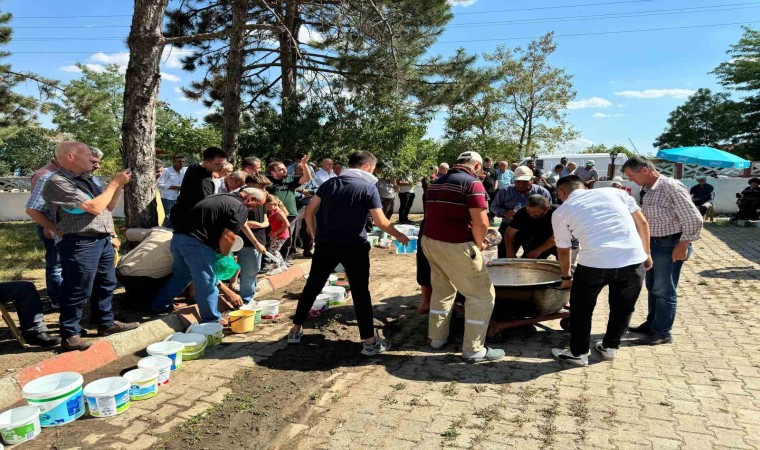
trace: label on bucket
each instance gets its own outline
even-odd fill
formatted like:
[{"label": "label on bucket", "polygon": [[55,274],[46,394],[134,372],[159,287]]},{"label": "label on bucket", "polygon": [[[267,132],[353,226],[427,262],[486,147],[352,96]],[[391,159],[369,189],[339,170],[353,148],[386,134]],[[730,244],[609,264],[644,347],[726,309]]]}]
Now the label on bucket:
[{"label": "label on bucket", "polygon": [[41,400],[31,399],[26,400],[32,406],[36,406],[40,408],[40,421],[42,427],[50,427],[64,424],[75,420],[83,415],[85,411],[85,402],[81,386],[70,392],[54,398]]},{"label": "label on bucket", "polygon": [[8,429],[0,429],[0,434],[5,442],[9,444],[17,444],[25,442],[34,438],[42,431],[35,421],[31,423]]},{"label": "label on bucket", "polygon": [[90,414],[95,417],[103,417],[114,416],[127,410],[130,405],[130,401],[129,390],[126,390],[113,396],[93,397],[88,397],[87,399],[90,410]]},{"label": "label on bucket", "polygon": [[150,398],[156,395],[157,391],[157,387],[156,380],[153,380],[153,382],[144,384],[131,384],[129,393],[131,400],[140,400]]}]

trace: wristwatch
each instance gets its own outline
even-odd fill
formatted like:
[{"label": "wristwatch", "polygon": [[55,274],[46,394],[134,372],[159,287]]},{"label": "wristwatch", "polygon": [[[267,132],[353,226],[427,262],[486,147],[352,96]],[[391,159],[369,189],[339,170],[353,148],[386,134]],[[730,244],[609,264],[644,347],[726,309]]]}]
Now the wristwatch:
[{"label": "wristwatch", "polygon": [[560,276],[561,280],[565,281],[572,280],[573,278],[573,276],[571,275],[569,276]]}]

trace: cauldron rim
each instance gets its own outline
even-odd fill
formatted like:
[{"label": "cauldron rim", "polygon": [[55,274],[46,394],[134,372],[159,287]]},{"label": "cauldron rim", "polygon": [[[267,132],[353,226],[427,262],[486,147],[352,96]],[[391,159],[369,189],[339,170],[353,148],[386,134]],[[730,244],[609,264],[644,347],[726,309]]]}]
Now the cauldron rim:
[{"label": "cauldron rim", "polygon": [[517,258],[499,258],[494,260],[488,265],[492,267],[503,266],[510,266],[514,267],[530,265],[532,267],[541,266],[554,268],[557,271],[556,280],[535,283],[513,284],[494,284],[495,289],[526,288],[532,288],[555,287],[561,285],[560,272],[560,267],[559,262],[555,261]]}]

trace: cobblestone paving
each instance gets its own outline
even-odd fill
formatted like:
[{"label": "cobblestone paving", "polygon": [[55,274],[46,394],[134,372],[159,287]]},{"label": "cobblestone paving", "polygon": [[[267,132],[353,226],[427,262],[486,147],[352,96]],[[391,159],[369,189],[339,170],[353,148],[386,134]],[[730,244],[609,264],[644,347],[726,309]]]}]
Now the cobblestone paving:
[{"label": "cobblestone paving", "polygon": [[[325,393],[313,403],[302,423],[292,423],[277,446],[290,449],[395,448],[542,448],[659,449],[760,448],[760,329],[757,325],[760,314],[757,305],[760,270],[760,230],[709,225],[682,275],[674,344],[655,347],[624,346],[614,361],[605,362],[595,353],[588,368],[566,368],[550,358],[550,349],[568,341],[556,322],[547,322],[548,330],[511,336],[501,347],[508,353],[505,360],[489,364],[465,365],[455,354],[435,354],[424,351],[426,318],[410,314],[391,337],[397,349],[365,366],[337,368],[325,385]],[[129,412],[108,421],[110,428],[82,439],[82,448],[150,448],[159,442],[158,436],[219,403],[230,392],[231,366],[249,367],[285,348],[282,338],[288,325],[282,323],[259,328],[251,335],[225,338],[225,342],[239,344],[211,350],[205,360],[193,361],[174,375],[170,386],[160,394],[161,401],[135,402]],[[602,336],[608,310],[601,300],[594,319],[593,338]],[[396,293],[413,290],[408,280],[386,280],[376,298],[394,282]],[[644,291],[633,323],[642,321],[646,313]],[[86,426],[82,420],[68,426]]]}]

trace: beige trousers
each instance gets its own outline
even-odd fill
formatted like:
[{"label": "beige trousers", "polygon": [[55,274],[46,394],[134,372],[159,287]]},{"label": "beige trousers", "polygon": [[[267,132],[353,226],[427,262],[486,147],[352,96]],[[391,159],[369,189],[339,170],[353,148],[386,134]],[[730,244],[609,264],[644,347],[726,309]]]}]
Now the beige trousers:
[{"label": "beige trousers", "polygon": [[462,243],[448,243],[431,239],[423,236],[421,242],[423,251],[431,266],[431,276],[432,294],[429,318],[429,339],[447,340],[454,299],[458,291],[466,297],[465,318],[465,330],[463,346],[463,353],[467,355],[482,351],[495,299],[495,291],[479,249],[472,242]]}]

